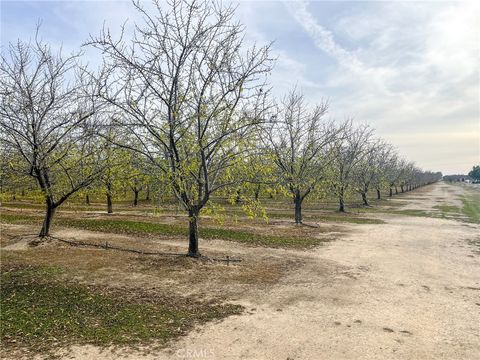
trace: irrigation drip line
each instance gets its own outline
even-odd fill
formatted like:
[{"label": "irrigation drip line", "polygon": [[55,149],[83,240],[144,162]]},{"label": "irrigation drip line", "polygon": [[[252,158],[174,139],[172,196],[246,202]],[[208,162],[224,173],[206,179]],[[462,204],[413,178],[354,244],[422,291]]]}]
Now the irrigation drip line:
[{"label": "irrigation drip line", "polygon": [[[121,247],[109,245],[107,241],[103,244],[99,244],[91,243],[75,240],[68,240],[52,236],[50,238],[66,243],[72,246],[79,246],[99,248],[107,250],[113,250],[136,253],[143,255],[171,256],[186,257],[187,255],[183,253],[175,253],[155,252]],[[212,258],[201,256],[206,259],[214,261],[231,263],[241,262],[243,259],[233,259],[228,256],[224,259],[218,258]]]}]

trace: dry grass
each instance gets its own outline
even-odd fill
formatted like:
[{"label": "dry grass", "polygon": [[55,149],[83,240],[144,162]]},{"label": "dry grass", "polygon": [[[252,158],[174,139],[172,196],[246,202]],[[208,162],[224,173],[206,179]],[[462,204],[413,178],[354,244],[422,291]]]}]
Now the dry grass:
[{"label": "dry grass", "polygon": [[[239,244],[217,240],[201,241],[200,247],[206,246],[205,255],[211,258],[224,258],[228,255],[234,258],[242,257],[242,262],[228,264],[220,262],[200,261],[181,256],[147,256],[125,252],[84,247],[74,247],[57,242],[21,251],[2,250],[2,260],[16,263],[43,266],[56,266],[65,270],[63,276],[87,283],[148,286],[155,286],[166,291],[178,291],[183,294],[188,293],[201,293],[207,296],[211,292],[235,296],[243,292],[250,285],[266,286],[276,282],[288,271],[300,266],[302,262],[294,254],[284,258],[282,251],[260,252],[252,248],[246,248]],[[92,232],[75,229],[65,229],[57,231],[58,236],[70,240],[76,239],[86,243],[101,244],[108,242],[109,245],[149,251],[172,253],[185,253],[187,244],[184,237],[167,238],[152,236]],[[25,238],[25,233],[35,233],[36,228],[31,225],[5,224],[0,239],[3,247],[11,246]],[[277,231],[291,233],[295,231],[307,236],[318,230],[306,227],[299,228],[292,225],[283,225]],[[249,231],[257,231],[253,226]],[[32,234],[29,239],[36,238]]]},{"label": "dry grass", "polygon": [[55,349],[74,344],[92,344],[100,346],[107,346],[154,343],[158,346],[164,346],[171,340],[185,333],[197,324],[239,313],[243,310],[239,305],[225,304],[220,300],[206,300],[201,298],[154,292],[143,287],[86,285],[60,277],[64,269],[56,267],[14,264],[8,261],[1,266],[2,292],[1,302],[2,310],[1,315],[2,328],[0,333],[3,349],[15,354],[17,358],[31,358],[33,354],[40,353],[45,356],[55,355]]},{"label": "dry grass", "polygon": [[[226,264],[205,259],[197,260],[182,256],[147,256],[111,250],[72,246],[53,240],[36,247],[25,246],[22,250],[8,250],[18,244],[33,239],[36,235],[23,235],[29,226],[4,226],[2,233],[2,243],[8,247],[2,249],[1,260],[3,269],[13,269],[12,274],[18,269],[32,269],[28,278],[20,284],[9,282],[9,296],[3,296],[9,328],[1,334],[7,344],[4,354],[27,357],[32,353],[50,354],[52,349],[71,344],[121,345],[125,343],[140,344],[153,341],[156,346],[164,346],[171,340],[189,331],[196,324],[238,313],[240,308],[230,303],[250,292],[254,292],[273,285],[287,273],[302,266],[304,261],[294,255],[285,258],[277,254],[256,254],[254,248],[242,254],[243,262]],[[111,244],[126,244],[134,242],[139,247],[168,252],[177,251],[185,242],[172,240],[159,242],[148,238],[109,234],[100,234],[108,237]],[[100,328],[81,329],[67,325],[82,320],[69,310],[83,308]],[[110,334],[109,320],[101,312],[95,311],[97,307],[118,314],[121,320],[112,329],[116,334]],[[64,308],[50,308],[49,303],[57,304],[48,298],[53,294],[66,297],[60,302],[73,304]],[[146,303],[144,311],[148,314],[158,314],[159,323],[147,324],[148,319],[135,309],[142,309]],[[89,241],[102,241],[94,237],[99,234],[74,230]],[[43,269],[55,269],[53,282],[41,276]],[[208,250],[209,257],[224,257],[226,252],[212,248]],[[29,303],[41,304],[40,310],[50,315],[42,318]],[[18,323],[14,319],[26,311],[25,321]],[[34,276],[38,278],[47,285],[38,288]],[[27,330],[33,326],[41,330],[32,333]],[[134,322],[131,333],[126,324]],[[57,333],[57,323],[63,330]]]}]

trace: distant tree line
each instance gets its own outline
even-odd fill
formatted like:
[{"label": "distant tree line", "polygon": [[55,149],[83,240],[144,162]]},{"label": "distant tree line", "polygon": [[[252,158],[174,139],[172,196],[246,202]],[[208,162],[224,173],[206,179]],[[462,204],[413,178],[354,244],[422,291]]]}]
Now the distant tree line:
[{"label": "distant tree line", "polygon": [[459,174],[447,175],[443,176],[443,180],[445,181],[452,182],[464,182],[468,181],[475,182],[480,182],[480,165],[475,165],[477,166],[473,166],[471,171],[467,175],[463,174]]},{"label": "distant tree line", "polygon": [[393,146],[376,136],[372,127],[355,125],[352,120],[337,122],[326,119],[329,103],[308,104],[299,89],[293,89],[280,100],[273,98],[267,77],[274,67],[269,45],[247,47],[243,42],[244,28],[234,20],[235,7],[207,0],[194,1],[174,0],[165,5],[156,0],[148,11],[137,1],[132,5],[143,18],[130,37],[123,31],[115,38],[106,27],[84,44],[99,50],[103,57],[103,66],[95,71],[81,64],[81,53],[66,55],[41,41],[38,33],[33,41],[12,43],[2,54],[0,69],[0,117],[2,164],[2,188],[16,191],[32,184],[27,178],[34,180],[43,197],[46,209],[40,237],[48,236],[56,209],[73,195],[81,195],[89,205],[92,194],[105,196],[108,212],[113,212],[113,199],[122,191],[130,190],[134,195],[134,205],[138,205],[139,193],[173,194],[188,216],[189,230],[188,256],[199,257],[198,219],[203,209],[211,204],[213,196],[232,196],[235,201],[257,206],[262,196],[285,195],[292,199],[294,223],[302,224],[302,204],[306,198],[320,202],[326,192],[338,200],[338,211],[346,211],[346,194],[357,194],[365,206],[369,206],[369,195],[372,191],[379,200],[386,189],[390,196],[441,180],[442,173],[424,171],[400,156]]}]

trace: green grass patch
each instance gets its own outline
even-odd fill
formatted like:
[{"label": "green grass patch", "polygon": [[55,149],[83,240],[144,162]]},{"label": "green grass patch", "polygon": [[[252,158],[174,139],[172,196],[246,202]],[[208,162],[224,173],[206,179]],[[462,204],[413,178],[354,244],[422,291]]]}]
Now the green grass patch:
[{"label": "green grass patch", "polygon": [[[96,211],[106,211],[107,208],[106,205],[101,205],[97,204],[87,205],[71,203],[64,203],[61,208],[62,210],[69,211],[87,212]],[[45,209],[45,204],[31,203],[24,202],[18,201],[20,202],[8,202],[2,203],[2,207],[7,208],[20,209],[24,209],[41,210]],[[119,211],[134,211],[153,212],[153,208],[137,207],[129,206],[131,207],[125,207],[125,204],[114,204],[114,210]]]},{"label": "green grass patch", "polygon": [[[150,234],[166,236],[187,236],[188,230],[186,226],[148,222],[126,220],[104,219],[87,219],[55,218],[54,224],[93,231],[134,235],[143,234]],[[274,247],[306,248],[315,246],[329,240],[311,237],[299,236],[285,236],[267,235],[250,232],[220,228],[206,227],[201,226],[199,230],[201,238],[208,239],[220,239],[240,242],[251,245],[256,245]],[[42,217],[16,214],[2,214],[1,218],[3,222],[14,223],[30,223],[35,219],[41,221]]]},{"label": "green grass patch", "polygon": [[[335,208],[330,209],[331,213],[322,213],[326,210],[321,210],[322,214],[315,214],[319,209],[305,209],[304,215],[304,219],[308,221],[316,221],[321,223],[322,221],[361,224],[380,224],[384,223],[382,220],[362,217],[358,216],[358,214],[366,212],[381,212],[381,208],[373,207],[369,207],[365,208],[356,206],[349,209],[347,213],[342,216],[337,215]],[[284,210],[269,210],[267,213],[268,218],[273,219],[293,219],[294,215],[293,210],[288,209]],[[65,204],[67,205],[62,206],[62,210],[84,212],[105,210],[105,207],[91,206],[82,206]],[[2,205],[6,208],[32,209],[39,210],[44,209],[44,205],[40,204],[24,203],[19,202],[15,203],[5,203]],[[225,210],[225,214],[232,216],[245,216],[245,212],[242,208],[227,207]],[[132,208],[115,208],[119,211],[141,211],[147,213],[152,213],[153,209],[130,207]]]},{"label": "green grass patch", "polygon": [[[480,223],[480,203],[472,199],[466,197],[462,198],[463,205],[462,209],[455,206],[447,205],[436,205],[433,209],[437,211],[429,211],[413,209],[398,210],[390,211],[390,213],[395,214],[410,216],[435,218],[452,219],[460,221],[475,223]],[[466,216],[462,217],[462,213]]]},{"label": "green grass patch", "polygon": [[440,217],[445,218],[456,219],[461,220],[458,215],[461,215],[461,211],[462,212],[460,208],[456,206],[445,204],[443,204],[432,207],[440,212]]},{"label": "green grass patch", "polygon": [[463,206],[462,210],[464,214],[469,220],[470,222],[475,223],[480,223],[480,195],[472,193],[470,196],[463,196],[462,200]]},{"label": "green grass patch", "polygon": [[314,218],[321,220],[331,222],[341,222],[359,224],[382,224],[386,223],[383,220],[379,219],[366,218],[355,216],[347,212],[345,215],[337,214],[332,214],[324,215]]},{"label": "green grass patch", "polygon": [[445,204],[440,205],[434,206],[434,208],[440,211],[445,214],[454,213],[460,213],[461,209],[456,206]]},{"label": "green grass patch", "polygon": [[402,210],[399,210],[391,211],[391,213],[396,214],[409,216],[422,217],[428,217],[439,218],[434,213],[422,210],[412,209],[406,209]]},{"label": "green grass patch", "polygon": [[2,212],[0,215],[0,219],[2,222],[9,223],[20,224],[31,223],[33,219],[34,221],[38,220],[39,221],[44,218],[39,216],[31,215],[18,214],[6,213]]},{"label": "green grass patch", "polygon": [[164,297],[157,295],[147,296],[134,290],[125,294],[126,290],[102,289],[66,282],[55,275],[61,270],[55,268],[9,265],[2,268],[1,280],[2,286],[0,319],[1,323],[1,341],[4,349],[15,348],[26,349],[30,351],[46,351],[71,344],[118,345],[144,343],[154,340],[161,345],[191,328],[193,324],[221,318],[241,312],[241,306],[210,301],[204,302],[183,298]]},{"label": "green grass patch", "polygon": [[215,228],[204,228],[200,230],[200,236],[207,239],[219,239],[232,240],[238,242],[263,246],[278,247],[306,248],[315,246],[328,240],[309,237],[298,236],[292,237],[257,234],[253,233],[234,230]]},{"label": "green grass patch", "polygon": [[45,209],[45,205],[44,204],[40,204],[23,202],[3,202],[1,207],[10,208],[29,209]]},{"label": "green grass patch", "polygon": [[[338,222],[342,223],[365,224],[381,224],[386,223],[379,219],[375,219],[371,218],[361,217],[357,215],[357,209],[352,209],[351,211],[347,211],[347,213],[343,214],[338,213],[334,211],[331,213],[323,213],[317,215],[313,213],[304,213],[303,216],[304,221],[315,221],[320,223],[325,222]],[[271,219],[292,219],[293,222],[293,215],[289,213],[288,214],[279,212],[277,213],[269,213],[268,216]]]}]

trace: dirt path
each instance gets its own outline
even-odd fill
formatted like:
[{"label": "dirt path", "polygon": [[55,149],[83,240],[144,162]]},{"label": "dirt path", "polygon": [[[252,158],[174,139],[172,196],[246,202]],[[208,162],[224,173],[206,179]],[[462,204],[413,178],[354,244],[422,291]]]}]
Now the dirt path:
[{"label": "dirt path", "polygon": [[[123,355],[131,359],[335,359],[480,359],[480,257],[467,240],[479,237],[480,227],[451,220],[385,214],[380,216],[387,224],[355,226],[352,232],[341,240],[305,254],[310,261],[303,267],[284,278],[275,286],[263,292],[246,293],[242,302],[249,311],[217,323],[211,323],[171,345],[169,349],[153,352],[144,357],[135,352]],[[458,205],[458,196],[462,194],[463,189],[437,183],[427,189],[406,196],[408,208],[427,210],[438,204]],[[102,352],[93,347],[73,348],[72,357],[79,359],[117,359],[118,355]]]}]

